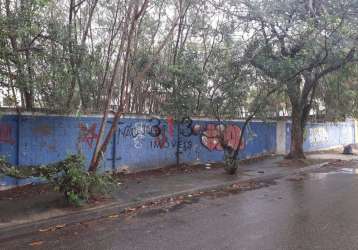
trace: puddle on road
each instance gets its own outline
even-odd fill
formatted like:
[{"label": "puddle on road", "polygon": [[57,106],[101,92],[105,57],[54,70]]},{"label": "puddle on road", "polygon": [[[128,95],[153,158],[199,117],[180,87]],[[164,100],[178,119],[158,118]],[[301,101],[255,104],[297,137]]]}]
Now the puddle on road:
[{"label": "puddle on road", "polygon": [[358,175],[358,168],[341,168],[339,169],[334,171],[326,172],[317,172],[309,173],[308,176],[309,178],[319,180],[323,179],[331,175],[338,174],[345,174]]},{"label": "puddle on road", "polygon": [[339,170],[336,172],[341,173],[354,174],[358,174],[358,169],[356,168],[343,168]]},{"label": "puddle on road", "polygon": [[315,173],[309,173],[308,176],[310,179],[316,180],[320,180],[325,179],[328,175],[335,174],[337,173],[335,172],[329,172],[321,173],[323,172],[319,172]]}]

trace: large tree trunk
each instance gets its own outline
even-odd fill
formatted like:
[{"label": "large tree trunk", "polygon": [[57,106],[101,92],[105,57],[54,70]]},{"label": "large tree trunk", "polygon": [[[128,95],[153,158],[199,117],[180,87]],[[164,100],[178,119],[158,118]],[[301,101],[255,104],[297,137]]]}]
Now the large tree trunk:
[{"label": "large tree trunk", "polygon": [[287,86],[287,93],[289,97],[291,103],[292,109],[292,121],[291,140],[290,151],[286,158],[295,159],[304,159],[305,157],[303,149],[304,135],[305,128],[313,102],[315,97],[315,93],[319,80],[315,79],[315,75],[310,72],[303,75],[305,79],[304,78],[304,83],[301,87],[300,80],[299,78],[296,84],[291,84],[291,86]]},{"label": "large tree trunk", "polygon": [[304,159],[305,157],[303,150],[304,133],[305,121],[305,115],[302,110],[300,106],[294,106],[293,104],[292,109],[292,119],[291,140],[290,151],[286,158],[295,159]]}]

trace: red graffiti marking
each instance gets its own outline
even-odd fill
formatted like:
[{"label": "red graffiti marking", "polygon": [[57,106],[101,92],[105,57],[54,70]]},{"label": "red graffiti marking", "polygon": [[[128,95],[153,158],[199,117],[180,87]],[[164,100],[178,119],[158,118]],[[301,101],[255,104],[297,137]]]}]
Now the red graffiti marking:
[{"label": "red graffiti marking", "polygon": [[[228,146],[236,150],[239,146],[240,141],[241,131],[240,127],[239,127],[235,125],[228,125],[225,130],[225,133],[224,137],[228,144]],[[244,145],[243,140],[240,146],[240,149],[244,149]]]},{"label": "red graffiti marking", "polygon": [[174,136],[174,121],[173,117],[168,117],[167,120],[168,128],[168,132],[171,138],[172,140]]},{"label": "red graffiti marking", "polygon": [[222,150],[222,148],[218,138],[219,134],[216,126],[212,124],[208,124],[207,126],[207,130],[203,133],[202,137],[201,137],[203,145],[207,147],[210,150]]},{"label": "red graffiti marking", "polygon": [[96,132],[96,124],[92,124],[91,127],[87,127],[87,125],[80,123],[80,140],[81,142],[85,142],[88,146],[88,147],[92,149],[93,145],[93,142],[98,138],[98,134]]},{"label": "red graffiti marking", "polygon": [[[223,150],[223,148],[220,142],[220,134],[223,133],[224,140],[227,144],[231,148],[236,150],[239,146],[240,137],[241,133],[241,128],[236,125],[229,125],[225,127],[224,125],[220,125],[208,124],[206,129],[203,133],[201,137],[202,144],[206,147],[211,151],[216,150]],[[243,140],[240,146],[240,150],[244,148],[244,143]]]},{"label": "red graffiti marking", "polygon": [[15,144],[15,140],[11,137],[12,131],[12,129],[10,125],[6,124],[0,124],[0,143],[11,144]]},{"label": "red graffiti marking", "polygon": [[167,140],[165,133],[165,129],[164,131],[162,124],[160,127],[161,131],[160,135],[157,138],[156,136],[155,142],[158,146],[159,144],[159,148],[162,149],[166,146]]}]

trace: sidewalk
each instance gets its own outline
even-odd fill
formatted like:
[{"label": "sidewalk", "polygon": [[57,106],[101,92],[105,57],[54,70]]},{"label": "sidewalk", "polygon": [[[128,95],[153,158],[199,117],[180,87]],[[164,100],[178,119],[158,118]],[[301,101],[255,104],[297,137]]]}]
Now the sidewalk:
[{"label": "sidewalk", "polygon": [[50,225],[75,223],[80,221],[98,218],[113,213],[118,213],[129,207],[133,207],[151,201],[159,200],[164,198],[208,190],[218,190],[233,184],[250,181],[261,181],[284,177],[293,174],[321,167],[330,161],[328,158],[339,158],[332,155],[318,154],[310,157],[316,160],[315,165],[305,166],[285,166],[282,162],[282,157],[271,157],[266,159],[240,165],[240,168],[237,174],[232,176],[226,174],[223,169],[215,165],[202,165],[199,167],[191,167],[180,170],[173,171],[161,170],[144,173],[133,174],[123,178],[118,184],[120,188],[113,193],[113,200],[95,205],[79,209],[73,208],[65,208],[62,199],[62,195],[50,190],[43,190],[34,188],[34,192],[27,197],[8,199],[2,197],[0,191],[0,240],[4,237],[8,237],[44,227]]}]

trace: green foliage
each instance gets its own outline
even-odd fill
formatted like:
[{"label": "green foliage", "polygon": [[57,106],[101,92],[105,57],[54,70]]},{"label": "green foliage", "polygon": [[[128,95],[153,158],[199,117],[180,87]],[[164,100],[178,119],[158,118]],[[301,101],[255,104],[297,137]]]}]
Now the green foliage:
[{"label": "green foliage", "polygon": [[355,64],[344,67],[341,71],[336,74],[332,74],[328,76],[324,79],[324,83],[318,92],[318,97],[324,105],[324,109],[320,111],[325,113],[327,119],[332,120],[343,120],[350,117],[358,118],[358,84],[356,80],[358,76],[358,66]]},{"label": "green foliage", "polygon": [[5,175],[17,178],[40,177],[46,178],[53,186],[55,190],[61,192],[69,203],[78,206],[87,201],[92,197],[96,195],[104,195],[109,193],[114,188],[113,179],[109,174],[100,175],[96,173],[91,173],[85,170],[84,160],[82,156],[76,155],[72,155],[64,160],[57,163],[46,166],[32,167],[15,167],[8,164],[4,158],[0,158],[0,172]]},{"label": "green foliage", "polygon": [[187,50],[178,57],[175,65],[168,65],[161,68],[161,74],[162,76],[159,82],[161,86],[166,92],[171,93],[167,101],[162,107],[164,113],[170,114],[179,120],[185,117],[190,117],[200,109],[198,106],[197,99],[199,94],[205,92],[206,85],[205,75],[200,66],[199,56],[196,51],[191,50]]},{"label": "green foliage", "polygon": [[82,156],[72,155],[63,161],[56,164],[55,168],[62,170],[57,177],[49,179],[57,190],[64,193],[65,197],[69,203],[77,206],[88,200],[93,196],[99,194],[105,194],[109,192],[113,187],[113,181],[111,175],[100,175],[96,173],[89,172],[85,170],[84,160]]},{"label": "green foliage", "polygon": [[71,156],[59,164],[63,170],[63,174],[51,180],[56,190],[58,190],[63,193],[70,204],[79,205],[83,202],[88,200],[91,196],[98,194],[105,194],[110,191],[113,183],[111,176],[107,175],[99,175],[95,173],[86,172],[84,166],[83,158],[78,156]]},{"label": "green foliage", "polygon": [[[356,2],[352,0],[344,1],[316,1],[311,7],[304,1],[289,0],[285,1],[263,0],[241,1],[183,1],[182,11],[188,7],[181,24],[177,25],[159,54],[155,53],[170,30],[178,5],[173,1],[156,0],[150,2],[150,9],[140,19],[132,42],[128,67],[119,67],[128,70],[128,77],[121,73],[116,75],[112,104],[117,105],[123,80],[128,81],[128,94],[126,112],[168,115],[178,118],[196,115],[212,116],[218,113],[229,118],[243,118],[250,108],[266,77],[272,81],[289,86],[302,84],[292,78],[317,74],[343,60],[349,48],[356,46],[357,36]],[[121,40],[127,36],[126,23],[130,23],[128,1],[75,1],[75,7],[70,7],[70,2],[63,5],[62,1],[40,0],[26,1],[14,0],[0,4],[0,85],[3,89],[5,106],[19,106],[27,108],[25,95],[32,95],[35,108],[83,113],[103,111],[109,85]],[[338,102],[335,93],[327,93],[337,89],[337,84],[333,83],[321,92],[326,95],[319,100],[330,106],[330,115],[343,117],[350,113],[344,100],[350,100],[349,107],[353,107],[356,89],[346,86],[341,87],[343,98]],[[288,94],[301,89],[292,87],[285,95],[274,96],[261,115],[282,112]],[[152,66],[140,81],[133,81],[148,64]],[[96,3],[92,18],[88,17],[91,8]],[[125,53],[122,53],[120,62],[124,62]],[[88,24],[89,33],[84,36]],[[291,96],[300,96],[294,92]]]}]

